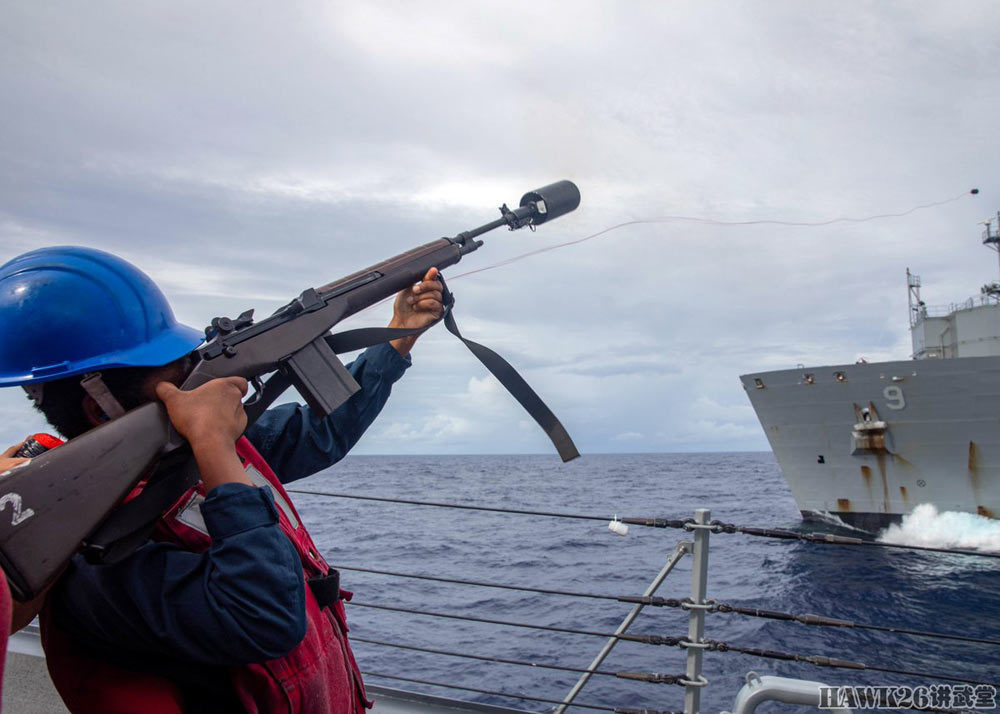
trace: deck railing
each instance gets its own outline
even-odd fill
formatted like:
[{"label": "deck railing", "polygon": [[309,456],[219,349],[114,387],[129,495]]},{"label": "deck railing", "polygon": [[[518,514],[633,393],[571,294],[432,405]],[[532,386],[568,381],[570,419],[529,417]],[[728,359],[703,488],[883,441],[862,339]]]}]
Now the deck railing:
[{"label": "deck railing", "polygon": [[[707,614],[731,614],[825,627],[862,629],[895,634],[991,645],[1000,651],[1000,641],[941,632],[925,631],[854,622],[821,615],[789,613],[724,603],[708,599],[707,586],[710,534],[738,534],[826,545],[855,546],[959,554],[973,557],[1000,558],[998,553],[899,544],[828,534],[734,525],[711,520],[709,510],[697,509],[693,518],[678,520],[658,518],[610,518],[609,528],[617,532],[630,526],[681,529],[692,536],[676,543],[663,566],[641,595],[617,595],[520,586],[509,583],[457,579],[418,573],[403,573],[334,563],[342,570],[366,572],[400,578],[413,578],[473,587],[497,588],[549,595],[601,599],[634,604],[632,609],[614,632],[600,632],[354,601],[350,605],[403,612],[417,615],[583,635],[606,639],[590,665],[584,668],[475,654],[403,643],[352,637],[355,641],[440,655],[579,674],[578,680],[562,700],[450,682],[432,681],[395,673],[366,672],[368,676],[555,705],[553,714],[563,714],[569,708],[610,711],[620,714],[681,714],[678,709],[652,709],[621,703],[578,701],[577,697],[594,676],[683,687],[683,714],[700,714],[702,691],[709,683],[702,673],[703,654],[733,652],[768,659],[799,662],[822,668],[872,671],[959,683],[996,696],[1000,683],[940,672],[917,671],[819,655],[788,653],[704,638]],[[669,674],[602,669],[604,661],[619,641],[682,648],[685,652],[685,671]],[[758,702],[770,699],[819,705],[819,682],[759,676],[753,674],[736,699],[733,711],[748,714]],[[513,515],[609,521],[606,516],[539,511],[291,489],[290,493],[399,503],[422,506],[507,513]],[[648,607],[677,608],[688,612],[687,635],[631,635],[629,628]],[[690,597],[682,599],[664,598],[655,594],[678,563],[688,556],[692,558]],[[922,707],[938,711],[958,711],[939,707]]]}]

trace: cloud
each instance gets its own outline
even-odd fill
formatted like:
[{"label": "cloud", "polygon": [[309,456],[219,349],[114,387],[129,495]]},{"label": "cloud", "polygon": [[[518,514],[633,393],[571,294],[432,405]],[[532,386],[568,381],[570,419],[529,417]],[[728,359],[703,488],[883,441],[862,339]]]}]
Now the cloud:
[{"label": "cloud", "polygon": [[618,434],[612,437],[612,441],[623,442],[637,442],[643,440],[643,435],[638,432],[629,431]]},{"label": "cloud", "polygon": [[[893,212],[954,195],[993,175],[999,139],[987,120],[999,110],[1000,51],[992,36],[1000,8],[986,1],[946,7],[925,3],[814,7],[786,1],[750,6],[711,2],[552,5],[518,2],[329,5],[317,2],[257,7],[251,14],[235,1],[206,4],[184,1],[161,5],[7,4],[0,27],[0,88],[10,109],[0,120],[0,245],[6,258],[40,245],[77,242],[123,254],[160,282],[182,320],[197,326],[254,306],[263,315],[299,293],[435,238],[485,223],[531,188],[568,176],[584,194],[580,209],[532,233],[497,231],[446,276],[477,269],[628,221],[681,215],[737,221],[774,218],[805,221]],[[932,304],[962,299],[996,275],[979,242],[976,222],[1000,205],[1000,190],[984,183],[980,196],[897,219],[812,228],[751,225],[724,226],[678,221],[624,227],[599,238],[451,281],[462,331],[507,356],[565,423],[584,451],[767,448],[736,375],[768,369],[909,356],[904,268],[923,273],[925,299]],[[412,368],[359,448],[371,452],[548,451],[549,445],[461,345],[439,329],[418,343]],[[0,436],[20,438],[22,401],[16,390],[0,390]],[[385,323],[387,305],[353,316],[344,327]]]},{"label": "cloud", "polygon": [[568,372],[588,376],[602,377],[623,376],[640,376],[644,378],[651,376],[661,376],[677,374],[681,372],[680,366],[655,359],[640,359],[617,361],[587,365],[572,365],[565,368]]},{"label": "cloud", "polygon": [[381,429],[379,435],[382,439],[419,445],[422,450],[429,446],[439,448],[458,437],[463,437],[471,433],[473,429],[473,424],[465,418],[443,414],[436,414],[418,423],[409,422],[390,422]]}]

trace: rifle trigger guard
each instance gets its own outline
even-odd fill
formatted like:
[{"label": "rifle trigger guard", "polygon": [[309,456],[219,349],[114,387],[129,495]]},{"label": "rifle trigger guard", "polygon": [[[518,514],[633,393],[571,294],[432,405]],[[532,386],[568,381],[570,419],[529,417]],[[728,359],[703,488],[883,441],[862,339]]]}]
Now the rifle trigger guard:
[{"label": "rifle trigger guard", "polygon": [[250,381],[251,385],[253,386],[254,392],[244,403],[244,407],[251,406],[259,402],[263,395],[264,386],[262,381],[259,376],[255,376]]}]

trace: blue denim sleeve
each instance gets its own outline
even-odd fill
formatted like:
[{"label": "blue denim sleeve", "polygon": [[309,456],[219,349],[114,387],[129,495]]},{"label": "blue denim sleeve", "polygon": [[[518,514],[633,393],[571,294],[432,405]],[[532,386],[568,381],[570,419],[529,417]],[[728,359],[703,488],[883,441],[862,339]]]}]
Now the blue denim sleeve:
[{"label": "blue denim sleeve", "polygon": [[365,350],[348,368],[362,389],[324,419],[314,415],[308,406],[296,404],[284,404],[268,410],[245,433],[284,484],[319,472],[340,460],[354,446],[381,411],[390,394],[392,385],[399,380],[411,363],[409,357],[404,357],[387,342]]},{"label": "blue denim sleeve", "polygon": [[87,646],[116,658],[129,654],[217,666],[238,666],[282,656],[299,644],[306,631],[305,584],[297,552],[278,527],[278,516],[270,490],[239,484],[226,484],[213,489],[202,504],[202,513],[213,545],[205,553],[192,553],[166,543],[148,543],[124,560],[114,565],[92,566],[77,555],[49,598],[58,625]]}]

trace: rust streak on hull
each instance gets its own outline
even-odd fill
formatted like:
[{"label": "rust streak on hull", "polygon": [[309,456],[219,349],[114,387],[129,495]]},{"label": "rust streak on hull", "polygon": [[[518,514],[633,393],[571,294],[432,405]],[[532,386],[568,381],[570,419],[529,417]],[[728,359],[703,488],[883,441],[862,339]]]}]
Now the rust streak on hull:
[{"label": "rust streak on hull", "polygon": [[912,463],[899,454],[895,453],[890,453],[890,455],[894,461],[898,464],[902,466],[908,467],[912,467],[914,465]]},{"label": "rust streak on hull", "polygon": [[[975,442],[970,440],[968,450],[968,467],[969,481],[974,501],[978,503],[982,500],[980,493],[980,477],[979,450]],[[977,512],[982,515],[992,518],[994,517],[987,508],[977,505]]]},{"label": "rust streak on hull", "polygon": [[970,440],[968,450],[968,462],[967,466],[970,480],[970,484],[977,499],[978,499],[979,481],[979,458],[978,449],[974,441]]},{"label": "rust streak on hull", "polygon": [[889,498],[888,493],[888,485],[885,456],[887,452],[883,451],[877,451],[875,455],[881,478],[883,495],[882,510],[884,513],[888,513]]}]

